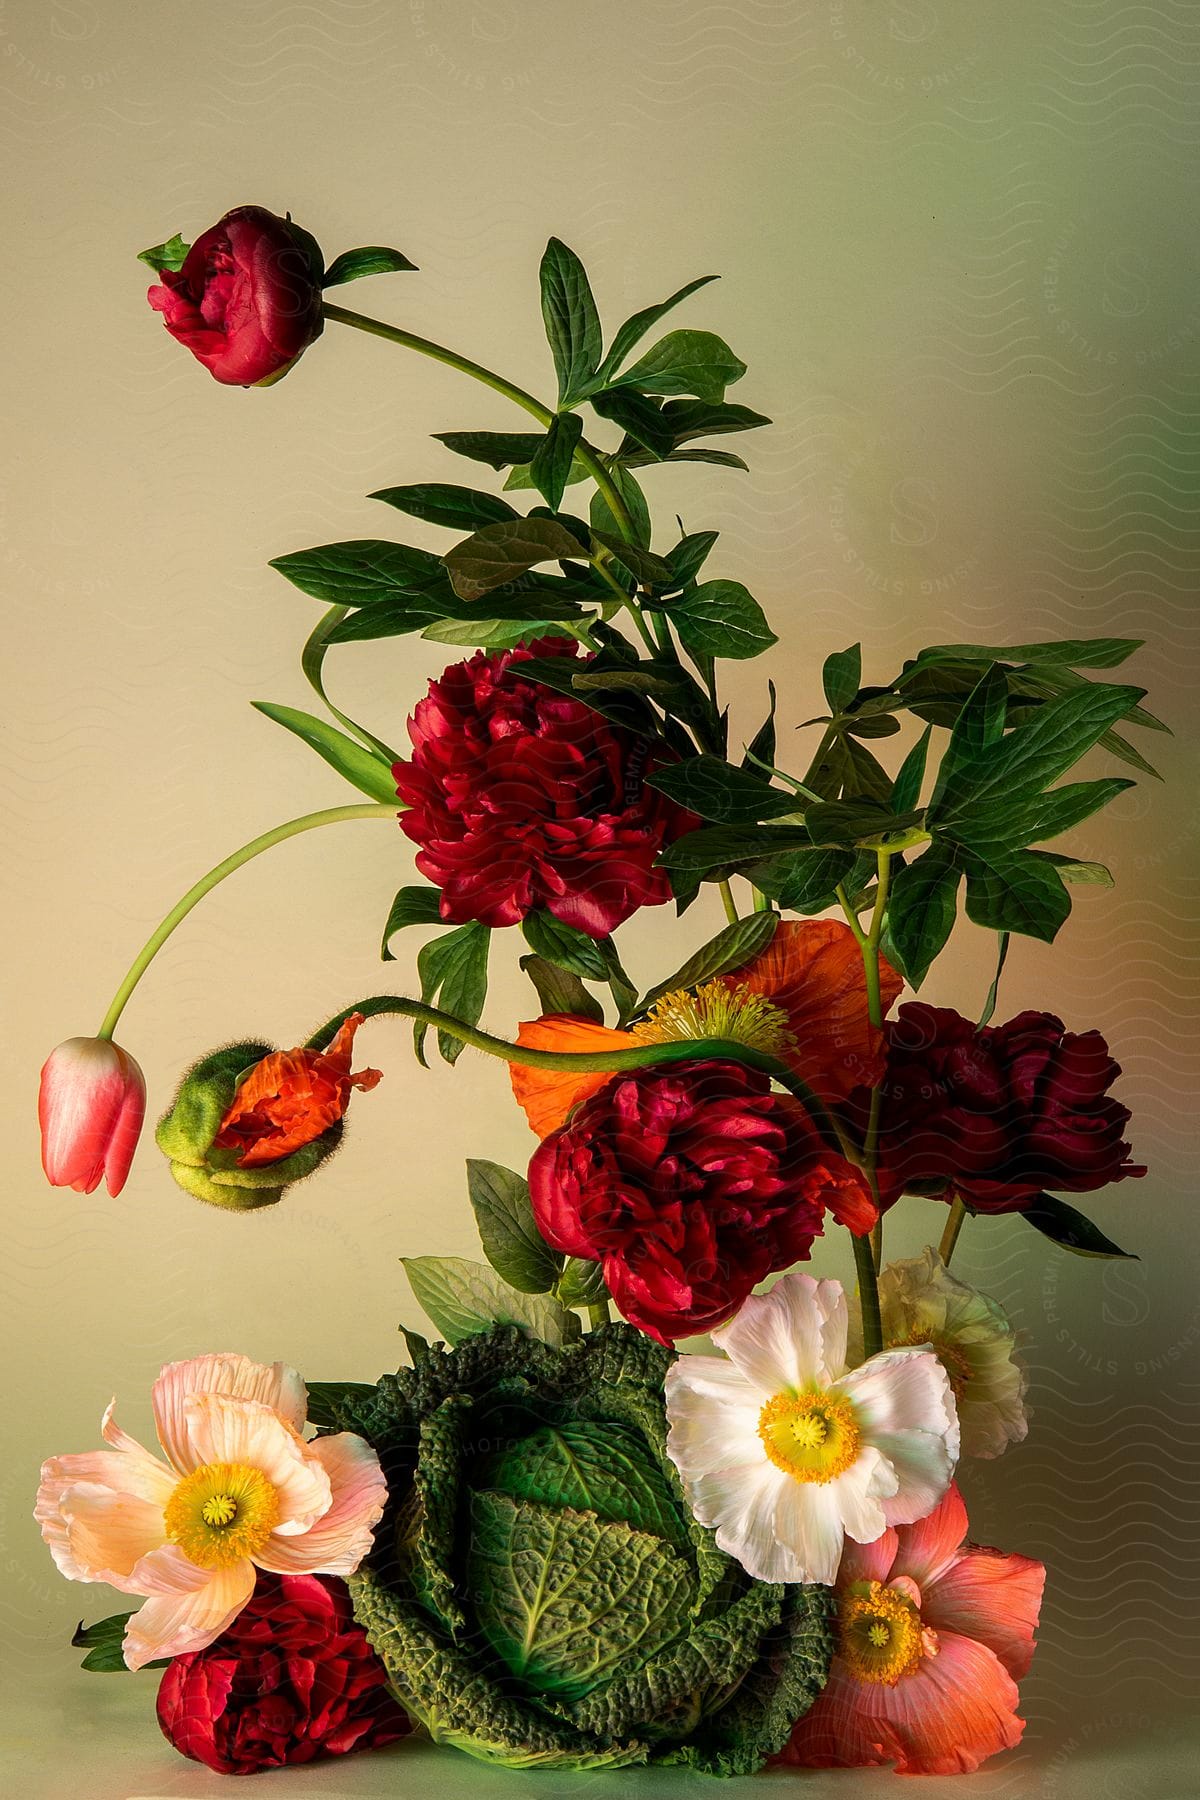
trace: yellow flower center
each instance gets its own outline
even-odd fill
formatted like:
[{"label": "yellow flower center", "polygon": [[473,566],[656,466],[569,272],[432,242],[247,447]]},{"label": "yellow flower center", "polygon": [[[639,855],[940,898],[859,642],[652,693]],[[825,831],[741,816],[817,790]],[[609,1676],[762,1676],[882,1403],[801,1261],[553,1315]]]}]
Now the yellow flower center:
[{"label": "yellow flower center", "polygon": [[632,1036],[645,1043],[722,1037],[769,1054],[779,1054],[791,1047],[793,1040],[784,1011],[763,995],[727,985],[722,979],[714,979],[693,990],[675,989],[655,1002],[644,1021],[632,1028]]},{"label": "yellow flower center", "polygon": [[946,1371],[955,1400],[960,1401],[971,1380],[973,1372],[965,1352],[951,1340],[915,1326],[905,1337],[888,1334],[886,1349],[905,1348],[929,1345]]},{"label": "yellow flower center", "polygon": [[838,1618],[841,1655],[852,1678],[869,1683],[893,1685],[916,1668],[925,1650],[919,1610],[908,1597],[876,1581],[856,1583],[839,1599]]},{"label": "yellow flower center", "polygon": [[167,1536],[180,1547],[192,1562],[203,1568],[224,1568],[255,1554],[263,1549],[280,1514],[277,1490],[262,1472],[241,1463],[205,1464],[179,1483],[163,1511]]},{"label": "yellow flower center", "polygon": [[760,1413],[758,1432],[770,1461],[800,1482],[827,1483],[850,1467],[857,1458],[861,1436],[850,1401],[842,1395],[814,1391],[800,1394],[780,1393],[767,1402]]}]

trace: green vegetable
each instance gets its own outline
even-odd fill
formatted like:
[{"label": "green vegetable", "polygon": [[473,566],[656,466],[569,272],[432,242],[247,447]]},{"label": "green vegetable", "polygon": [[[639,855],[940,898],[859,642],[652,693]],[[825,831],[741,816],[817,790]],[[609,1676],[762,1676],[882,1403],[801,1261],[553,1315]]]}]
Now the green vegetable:
[{"label": "green vegetable", "polygon": [[502,1766],[580,1768],[668,1762],[722,1775],[751,1774],[781,1747],[824,1683],[831,1651],[829,1589],[752,1582],[690,1515],[665,1448],[663,1380],[673,1354],[624,1324],[614,1324],[555,1348],[506,1326],[421,1355],[415,1367],[382,1378],[375,1389],[332,1390],[330,1424],[361,1433],[375,1445],[389,1474],[391,1500],[372,1558],[349,1582],[355,1607],[403,1705],[437,1740]]}]

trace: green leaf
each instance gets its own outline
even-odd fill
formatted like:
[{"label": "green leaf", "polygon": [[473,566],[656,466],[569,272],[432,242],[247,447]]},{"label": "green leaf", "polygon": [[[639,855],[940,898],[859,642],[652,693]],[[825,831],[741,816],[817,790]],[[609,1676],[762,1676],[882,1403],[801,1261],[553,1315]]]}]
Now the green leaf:
[{"label": "green leaf", "polygon": [[416,483],[378,490],[368,496],[425,521],[460,531],[473,531],[489,524],[515,519],[521,516],[503,498],[481,491],[448,483]]},{"label": "green leaf", "polygon": [[548,1345],[561,1346],[579,1331],[579,1321],[552,1296],[519,1293],[485,1264],[458,1257],[425,1256],[400,1258],[417,1302],[449,1344],[455,1345],[498,1324],[516,1325]]},{"label": "green leaf", "polygon": [[160,274],[164,271],[177,272],[182,268],[191,247],[185,242],[180,234],[176,233],[166,242],[138,253],[138,259],[147,264],[155,273]]},{"label": "green leaf", "polygon": [[861,683],[862,666],[861,645],[857,643],[844,651],[831,654],[823,664],[822,683],[826,700],[831,712],[837,714],[845,711],[857,694]]},{"label": "green leaf", "polygon": [[715,756],[706,754],[657,769],[647,780],[647,785],[663,793],[703,818],[716,823],[742,825],[796,813],[799,803],[795,795],[774,789],[743,768],[738,768]]},{"label": "green leaf", "polygon": [[319,1430],[340,1431],[343,1407],[372,1398],[375,1390],[372,1385],[346,1381],[328,1382],[316,1382],[306,1379],[307,1403],[307,1422]]},{"label": "green leaf", "polygon": [[[81,1620],[71,1639],[72,1647],[88,1649],[88,1654],[82,1659],[81,1668],[91,1672],[129,1672],[123,1653],[123,1639],[129,1619],[133,1616],[131,1612],[111,1616],[86,1627]],[[148,1669],[160,1669],[168,1667],[172,1658],[160,1658],[142,1665]]]},{"label": "green leaf", "polygon": [[578,256],[557,238],[550,239],[540,265],[541,305],[546,332],[558,376],[560,405],[567,404],[584,393],[599,364],[602,351],[601,327],[595,302],[585,269]]},{"label": "green leaf", "polygon": [[[662,409],[662,421],[671,431],[674,449],[679,452],[683,445],[699,437],[728,434],[770,425],[772,421],[766,416],[740,405],[722,402],[713,403],[697,399],[667,400]],[[737,458],[738,466],[746,466]]]},{"label": "green leaf", "polygon": [[667,395],[694,395],[703,401],[721,402],[726,388],[746,373],[746,366],[717,335],[705,331],[677,330],[663,338],[612,385],[633,386],[643,392]]},{"label": "green leaf", "polygon": [[808,848],[774,856],[750,865],[743,873],[764,893],[784,909],[810,916],[823,912],[835,903],[837,886],[845,881],[853,894],[862,883],[854,879],[860,863],[865,881],[877,864],[874,856],[857,858],[849,851]]},{"label": "green leaf", "polygon": [[390,764],[336,728],[302,711],[273,703],[254,701],[251,705],[262,714],[299,737],[352,785],[371,799],[387,804],[395,803],[399,812],[400,808]]},{"label": "green leaf", "polygon": [[690,1535],[672,1486],[659,1465],[648,1457],[646,1440],[638,1430],[610,1419],[601,1422],[584,1418],[545,1426],[526,1437],[506,1445],[484,1464],[476,1484],[520,1502],[592,1514],[654,1536],[681,1549],[690,1550]]},{"label": "green leaf", "polygon": [[492,1268],[512,1287],[523,1293],[544,1294],[554,1287],[564,1264],[562,1255],[545,1242],[534,1220],[528,1183],[524,1177],[488,1160],[467,1160],[468,1191],[483,1249]]},{"label": "green leaf", "polygon": [[1042,1192],[1031,1205],[1021,1210],[1019,1216],[1060,1247],[1079,1255],[1111,1259],[1139,1260],[1134,1254],[1125,1252],[1109,1239],[1084,1215],[1057,1197]]},{"label": "green leaf", "polygon": [[708,980],[740,969],[765,950],[774,937],[779,921],[774,912],[757,912],[732,922],[684,962],[676,972],[650,990],[642,1003],[642,1011],[650,1008],[663,994],[686,988],[693,988]]},{"label": "green leaf", "polygon": [[554,964],[544,957],[532,953],[520,958],[520,967],[528,975],[536,990],[543,1015],[565,1014],[603,1023],[604,1010],[577,975]]},{"label": "green leaf", "polygon": [[[643,493],[634,477],[621,465],[613,464],[609,466],[609,473],[632,518],[636,544],[642,548],[648,548],[651,537],[651,524],[648,506]],[[614,516],[603,493],[598,488],[590,501],[589,516],[592,529],[604,531],[618,538],[623,536],[622,525]]]},{"label": "green leaf", "polygon": [[324,288],[347,283],[373,274],[393,272],[415,272],[418,266],[401,253],[391,248],[379,246],[364,246],[341,253],[325,272],[322,283]]},{"label": "green leaf", "polygon": [[888,903],[888,918],[892,948],[902,970],[915,990],[920,988],[930,967],[950,937],[957,915],[957,895],[963,872],[953,847],[934,844],[919,857],[895,871]]},{"label": "green leaf", "polygon": [[632,544],[617,534],[592,526],[592,536],[621,563],[638,582],[648,586],[669,586],[672,582],[672,570],[667,562],[642,547]]},{"label": "green leaf", "polygon": [[433,437],[455,453],[498,469],[531,463],[543,440],[542,433],[505,433],[478,431],[435,433]]},{"label": "green leaf", "polygon": [[693,581],[717,540],[719,533],[715,531],[704,531],[683,536],[667,555],[666,559],[674,585],[681,587]]},{"label": "green leaf", "polygon": [[[686,448],[675,450],[664,460],[670,462],[694,462],[736,469],[747,473],[749,466],[743,458],[734,453],[706,448]],[[631,463],[631,458],[625,460]]]},{"label": "green leaf", "polygon": [[663,421],[661,403],[632,389],[618,389],[592,394],[589,400],[597,414],[620,427],[626,434],[626,439],[648,451],[653,460],[663,460],[675,445],[670,426]]},{"label": "green leaf", "polygon": [[587,552],[573,534],[555,520],[533,517],[500,522],[482,528],[449,552],[444,560],[456,594],[466,601],[478,600],[541,563],[587,556]]},{"label": "green leaf", "polygon": [[536,908],[526,916],[521,927],[524,936],[533,951],[555,965],[585,979],[604,981],[608,980],[608,966],[602,949],[597,940],[571,926],[564,924],[543,908]]},{"label": "green leaf", "polygon": [[773,766],[776,754],[776,739],[775,718],[777,706],[777,693],[774,681],[768,681],[769,709],[766,719],[747,747],[742,764],[742,768]]},{"label": "green leaf", "polygon": [[641,310],[625,321],[614,336],[611,347],[597,373],[600,380],[605,382],[611,379],[630,352],[646,333],[668,312],[690,295],[718,278],[714,275],[707,275],[693,280],[677,290],[665,301]]},{"label": "green leaf", "polygon": [[939,806],[952,778],[982,760],[994,745],[1001,741],[1007,718],[1008,692],[1005,674],[999,665],[993,664],[984,673],[965,700],[952,729],[950,739],[942,758],[930,801],[931,816]]},{"label": "green leaf", "polygon": [[780,852],[813,848],[807,829],[800,826],[767,826],[757,827],[716,826],[689,832],[665,848],[660,859],[662,866],[672,870],[705,872],[709,870],[767,858]]},{"label": "green leaf", "polygon": [[778,641],[759,604],[742,584],[727,580],[714,580],[698,585],[670,604],[666,613],[689,652],[741,660],[756,656]]},{"label": "green leaf", "polygon": [[436,888],[417,885],[401,888],[394,898],[383,933],[381,948],[381,961],[396,960],[389,949],[390,941],[397,931],[412,925],[430,925],[442,923],[439,905],[441,892]]},{"label": "green leaf", "polygon": [[582,436],[582,421],[575,413],[561,413],[556,416],[529,467],[530,479],[552,510],[557,511],[561,503],[573,463],[576,449]]},{"label": "green leaf", "polygon": [[895,812],[904,812],[918,807],[924,778],[932,728],[927,725],[921,737],[908,753],[895,780],[889,802]]},{"label": "green leaf", "polygon": [[269,565],[302,591],[326,603],[356,607],[423,593],[447,585],[442,559],[430,552],[384,540],[365,539],[315,547],[272,559]]},{"label": "green leaf", "polygon": [[594,1305],[608,1298],[608,1291],[604,1281],[601,1264],[583,1258],[569,1257],[556,1288],[557,1297],[568,1307]]},{"label": "green leaf", "polygon": [[987,1026],[994,1015],[998,999],[999,985],[1006,962],[1012,937],[1006,932],[1000,932],[997,938],[997,967],[989,987],[984,1006],[977,1024],[977,1029],[981,1030]]},{"label": "green leaf", "polygon": [[[487,993],[490,929],[475,920],[426,943],[418,954],[417,965],[422,1001],[428,1005],[437,1004],[464,1024],[475,1026],[480,1018]],[[439,1053],[447,1063],[454,1063],[465,1047],[462,1041],[439,1029],[438,1034]],[[419,1060],[424,1063],[423,1046],[427,1028],[418,1022],[414,1027],[414,1047]]]},{"label": "green leaf", "polygon": [[586,673],[591,679],[589,688],[581,691],[576,685],[578,677],[585,672],[584,665],[574,659],[552,657],[529,658],[521,663],[521,678],[542,683],[559,692],[586,699],[586,703],[605,718],[640,735],[652,734],[657,730],[655,715],[639,693],[616,689],[606,692],[599,678],[610,674],[618,681],[622,671],[605,662],[606,651],[587,665]]},{"label": "green leaf", "polygon": [[[443,620],[426,626],[421,633],[423,639],[433,642],[492,650],[509,649],[548,634],[560,633],[565,627],[552,621],[512,620],[474,617],[469,620]],[[591,645],[591,640],[586,631],[576,626],[567,627],[572,637]]]},{"label": "green leaf", "polygon": [[1067,784],[1040,795],[1015,799],[1008,803],[994,798],[984,809],[963,811],[942,828],[945,834],[977,849],[992,845],[1023,847],[1057,837],[1102,808],[1135,783],[1122,777]]},{"label": "green leaf", "polygon": [[1075,885],[1095,885],[1111,889],[1116,885],[1111,871],[1102,863],[1091,861],[1077,861],[1066,856],[1043,851],[1044,858],[1056,868],[1064,882]]},{"label": "green leaf", "polygon": [[990,851],[986,854],[964,847],[959,855],[967,877],[966,912],[972,922],[992,930],[1016,932],[1051,943],[1070,912],[1071,901],[1057,869],[1037,851]]},{"label": "green leaf", "polygon": [[805,821],[812,844],[822,848],[849,848],[862,845],[870,848],[888,838],[899,836],[920,825],[923,815],[918,809],[900,814],[892,812],[890,805],[880,801],[857,798],[851,801],[827,801],[809,806],[805,814]]},{"label": "green leaf", "polygon": [[950,645],[936,646],[920,651],[917,664],[933,664],[950,661],[1026,663],[1042,667],[1107,668],[1118,666],[1143,645],[1145,640],[1099,638],[1052,641],[1008,646]]}]

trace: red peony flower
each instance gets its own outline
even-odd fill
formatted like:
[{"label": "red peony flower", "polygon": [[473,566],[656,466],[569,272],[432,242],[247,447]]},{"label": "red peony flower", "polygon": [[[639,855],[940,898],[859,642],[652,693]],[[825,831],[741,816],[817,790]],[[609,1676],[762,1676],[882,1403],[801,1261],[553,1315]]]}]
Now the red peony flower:
[{"label": "red peony flower", "polygon": [[253,1168],[274,1164],[322,1135],[345,1115],[352,1089],[370,1090],[382,1079],[380,1072],[369,1068],[351,1074],[353,1038],[364,1016],[357,1012],[346,1019],[324,1053],[305,1048],[271,1053],[257,1063],[240,1083],[213,1142],[216,1148],[239,1150],[238,1167]]},{"label": "red peony flower", "polygon": [[564,1253],[601,1262],[606,1283],[624,1317],[662,1343],[703,1332],[731,1315],[765,1276],[808,1256],[827,1209],[859,1235],[870,1229],[877,1214],[857,1172],[823,1145],[800,1103],[771,1091],[768,1077],[739,1064],[711,1061],[642,1069],[613,1079],[575,1109],[569,1122],[546,1138],[532,1157],[529,1179],[535,1217],[546,1240]]},{"label": "red peony flower", "polygon": [[[881,1111],[880,1180],[885,1200],[891,1202],[911,1183],[945,1182],[947,1195],[956,1191],[978,1212],[1021,1211],[1044,1189],[1084,1192],[1146,1171],[1130,1163],[1130,1145],[1122,1138],[1131,1113],[1106,1092],[1121,1071],[1099,1031],[1071,1034],[1054,1015],[1027,1011],[1001,1026],[978,1029],[954,1010],[911,1002],[887,1025],[888,1045]],[[854,1109],[865,1114],[870,1095],[859,1089]]]},{"label": "red peony flower", "polygon": [[313,266],[317,252],[307,234],[262,207],[244,206],[231,211],[193,243],[180,271],[161,270],[160,283],[147,291],[151,307],[163,314],[166,327],[223,384],[250,386],[277,379],[323,331],[321,268]]},{"label": "red peony flower", "polygon": [[653,866],[661,847],[696,822],[645,784],[645,777],[666,758],[660,750],[608,721],[579,700],[519,676],[520,663],[535,655],[574,656],[579,646],[567,641],[545,640],[496,654],[480,653],[447,669],[416,708],[407,728],[414,748],[411,762],[394,765],[397,792],[409,809],[400,818],[401,829],[421,848],[415,863],[442,890],[441,911],[445,920],[507,926],[520,922],[534,907],[545,906],[556,918],[597,938],[604,937],[642,906],[660,904],[672,897],[666,874]]},{"label": "red peony flower", "polygon": [[206,1649],[176,1657],[163,1674],[157,1701],[159,1725],[175,1749],[221,1774],[245,1774],[384,1745],[406,1735],[411,1724],[388,1690],[385,1670],[355,1619],[344,1583],[324,1575],[277,1576],[260,1573],[255,1592],[232,1625]]},{"label": "red peony flower", "polygon": [[900,1774],[972,1773],[987,1758],[1018,1743],[1023,1733],[1016,1683],[1030,1668],[1045,1578],[1044,1565],[1030,1558],[966,1544],[967,1515],[959,1490],[953,1484],[934,1511],[918,1523],[889,1530],[871,1544],[847,1540],[837,1581],[838,1647],[826,1685],[775,1762],[800,1767],[855,1767],[894,1764]]}]

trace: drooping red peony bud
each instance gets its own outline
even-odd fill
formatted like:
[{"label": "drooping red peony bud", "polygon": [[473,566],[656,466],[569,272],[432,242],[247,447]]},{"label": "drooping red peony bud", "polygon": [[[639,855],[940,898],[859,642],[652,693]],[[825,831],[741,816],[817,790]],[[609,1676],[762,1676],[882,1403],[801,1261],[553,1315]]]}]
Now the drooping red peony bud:
[{"label": "drooping red peony bud", "polygon": [[157,1706],[159,1725],[175,1749],[221,1774],[246,1774],[385,1745],[407,1734],[411,1724],[388,1690],[385,1670],[354,1618],[345,1584],[325,1575],[276,1576],[260,1573],[255,1591],[232,1625],[205,1650],[176,1657],[162,1675]]},{"label": "drooping red peony bud", "polygon": [[234,209],[196,240],[179,270],[161,269],[160,284],[148,289],[149,304],[163,315],[167,330],[202,362],[219,383],[245,386],[262,384],[279,378],[323,330],[320,255],[308,234],[262,207],[246,206]]},{"label": "drooping red peony bud", "polygon": [[[1130,1162],[1130,1148],[1123,1135],[1131,1113],[1107,1092],[1121,1072],[1100,1032],[1070,1033],[1056,1016],[1029,1010],[1000,1026],[978,1029],[954,1010],[910,1002],[888,1026],[887,1070],[882,1085],[878,1171],[885,1201],[896,1199],[908,1184],[943,1181],[979,1212],[1021,1211],[1043,1190],[1086,1192],[1146,1171]],[[853,1109],[865,1114],[870,1095],[860,1089]]]},{"label": "drooping red peony bud", "polygon": [[642,906],[660,904],[672,897],[667,876],[653,867],[661,847],[697,822],[644,782],[663,757],[663,751],[603,718],[580,700],[520,676],[520,664],[535,655],[574,656],[579,647],[570,641],[543,640],[493,655],[481,652],[447,669],[416,708],[408,727],[414,751],[411,761],[394,766],[398,794],[409,806],[399,819],[402,831],[420,847],[416,867],[442,889],[441,914],[448,921],[513,926],[537,906],[594,937],[603,938]]},{"label": "drooping red peony bud", "polygon": [[116,1197],[125,1184],[143,1124],[146,1099],[145,1083],[140,1067],[129,1053],[108,1039],[79,1037],[65,1041],[53,1051],[41,1070],[39,1101],[43,1169],[51,1184],[91,1194],[104,1177],[110,1194]]},{"label": "drooping red peony bud", "polygon": [[825,1209],[859,1235],[871,1229],[877,1213],[857,1171],[824,1146],[798,1100],[771,1092],[769,1078],[738,1063],[711,1061],[641,1069],[613,1079],[574,1111],[568,1123],[547,1137],[532,1157],[529,1179],[535,1218],[548,1243],[567,1254],[599,1261],[613,1299],[626,1319],[663,1343],[703,1332],[733,1314],[763,1277],[808,1256],[813,1239],[822,1232]]}]

